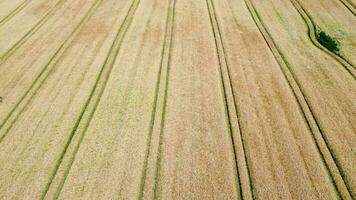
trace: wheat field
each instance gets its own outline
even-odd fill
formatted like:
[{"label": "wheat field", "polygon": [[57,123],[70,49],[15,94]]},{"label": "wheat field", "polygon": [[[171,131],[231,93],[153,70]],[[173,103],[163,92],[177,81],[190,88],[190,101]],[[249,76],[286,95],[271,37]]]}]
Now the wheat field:
[{"label": "wheat field", "polygon": [[283,200],[292,199],[329,200],[339,199],[352,200],[356,197],[356,2],[352,0],[0,0],[0,199],[196,199]]}]

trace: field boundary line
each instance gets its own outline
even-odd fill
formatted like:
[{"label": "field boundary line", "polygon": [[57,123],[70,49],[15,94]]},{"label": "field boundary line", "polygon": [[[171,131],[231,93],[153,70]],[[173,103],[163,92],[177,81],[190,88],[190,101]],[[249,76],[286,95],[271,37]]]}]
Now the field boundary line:
[{"label": "field boundary line", "polygon": [[331,57],[344,67],[351,76],[355,79],[356,79],[356,74],[355,67],[341,55],[338,55],[330,51],[319,43],[317,40],[317,28],[311,17],[307,12],[300,4],[297,0],[290,0],[290,1],[303,20],[306,25],[308,29],[308,35],[310,40],[314,46],[315,46],[327,54]]},{"label": "field boundary line", "polygon": [[33,35],[42,27],[49,18],[49,17],[53,15],[57,9],[59,7],[65,2],[68,0],[58,0],[58,2],[51,8],[49,10],[35,25],[12,46],[1,55],[0,56],[0,64],[4,62],[19,48]]},{"label": "field boundary line", "polygon": [[351,2],[350,2],[347,0],[340,0],[341,3],[355,16],[356,16],[355,7],[355,5]]},{"label": "field boundary line", "polygon": [[[93,88],[76,122],[70,134],[59,159],[56,162],[55,168],[45,190],[44,191],[41,199],[44,199],[51,184],[55,177],[69,146],[70,146],[72,140],[75,135],[78,135],[79,139],[78,143],[72,145],[75,145],[73,154],[72,154],[64,175],[61,180],[60,184],[56,190],[54,197],[57,200],[65,183],[67,177],[75,160],[76,156],[89,125],[99,103],[105,88],[114,64],[121,47],[122,42],[126,35],[126,33],[131,24],[132,20],[134,16],[140,0],[133,0],[127,13],[123,21],[119,27],[113,43],[97,77]],[[92,100],[94,96],[95,100]],[[100,87],[98,91],[98,86]],[[82,120],[85,119],[85,122]]]},{"label": "field boundary line", "polygon": [[166,18],[165,25],[165,29],[163,45],[161,51],[161,55],[158,74],[157,75],[155,90],[155,94],[152,106],[151,118],[149,126],[149,130],[146,144],[147,144],[144,163],[142,171],[140,186],[139,195],[138,199],[140,200],[144,199],[144,191],[146,184],[147,171],[148,161],[151,155],[152,156],[151,152],[151,148],[155,148],[151,146],[152,140],[152,136],[155,132],[155,135],[159,133],[159,129],[161,125],[159,118],[162,117],[161,113],[158,111],[162,111],[163,107],[164,92],[165,88],[163,88],[166,84],[164,77],[167,77],[167,70],[169,54],[171,44],[172,40],[173,14],[174,4],[175,0],[170,0],[168,5]]},{"label": "field boundary line", "polygon": [[290,88],[298,104],[300,111],[304,118],[304,119],[308,126],[313,137],[316,146],[323,161],[324,165],[329,173],[329,175],[339,196],[344,199],[352,199],[350,193],[349,189],[344,179],[344,174],[338,162],[330,148],[319,122],[315,116],[311,108],[309,100],[305,96],[301,86],[290,65],[285,57],[281,51],[277,46],[274,40],[270,34],[267,30],[263,22],[257,12],[255,8],[250,0],[244,0],[249,12],[259,31],[263,37],[266,43],[276,60],[279,65],[282,72],[287,81]]},{"label": "field boundary line", "polygon": [[12,11],[6,16],[2,19],[0,21],[0,28],[3,25],[13,17],[31,2],[33,0],[26,0],[24,1]]},{"label": "field boundary line", "polygon": [[[19,100],[11,110],[4,120],[0,125],[0,144],[7,135],[9,130],[10,130],[18,117],[27,106],[32,98],[37,92],[49,75],[53,70],[54,66],[58,63],[63,54],[70,45],[71,41],[74,37],[79,31],[84,23],[94,12],[97,7],[98,3],[103,0],[96,0],[91,7],[72,32],[66,39],[47,63],[40,72],[30,86],[21,97]],[[5,131],[3,133],[4,127]]]},{"label": "field boundary line", "polygon": [[216,47],[216,51],[219,63],[219,69],[221,85],[221,92],[222,92],[225,110],[226,122],[229,129],[229,135],[233,153],[234,157],[234,168],[235,180],[238,184],[237,189],[240,194],[240,198],[248,200],[254,199],[253,186],[251,179],[250,171],[249,166],[247,160],[246,149],[245,145],[243,141],[243,132],[240,126],[241,122],[240,117],[241,119],[240,112],[241,113],[237,104],[233,85],[231,81],[231,73],[224,44],[223,37],[220,28],[214,4],[212,0],[206,0],[207,7],[209,14],[211,26],[214,37]]}]

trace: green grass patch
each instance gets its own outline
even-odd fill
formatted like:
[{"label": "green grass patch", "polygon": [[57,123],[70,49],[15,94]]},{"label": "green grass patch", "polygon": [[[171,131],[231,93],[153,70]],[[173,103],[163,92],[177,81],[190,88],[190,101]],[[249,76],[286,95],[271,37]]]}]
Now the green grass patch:
[{"label": "green grass patch", "polygon": [[326,33],[323,31],[319,31],[317,35],[317,39],[319,43],[330,51],[332,51],[334,53],[339,55],[340,52],[339,43],[336,39],[330,36]]}]

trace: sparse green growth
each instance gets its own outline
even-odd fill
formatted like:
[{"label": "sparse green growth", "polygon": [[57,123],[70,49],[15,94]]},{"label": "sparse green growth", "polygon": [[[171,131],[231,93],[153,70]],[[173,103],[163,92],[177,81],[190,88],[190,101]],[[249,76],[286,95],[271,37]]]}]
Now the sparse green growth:
[{"label": "sparse green growth", "polygon": [[339,48],[339,44],[337,40],[333,38],[323,31],[320,31],[317,36],[317,39],[319,43],[329,50],[336,54],[339,54],[340,49]]}]

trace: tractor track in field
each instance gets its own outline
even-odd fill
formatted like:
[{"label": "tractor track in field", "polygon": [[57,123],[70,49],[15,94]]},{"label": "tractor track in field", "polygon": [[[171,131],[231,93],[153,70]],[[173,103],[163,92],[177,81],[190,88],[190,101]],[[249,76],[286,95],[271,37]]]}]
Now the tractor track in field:
[{"label": "tractor track in field", "polygon": [[97,77],[93,88],[83,108],[81,113],[76,122],[65,145],[60,157],[56,162],[55,168],[49,181],[42,195],[43,200],[60,166],[75,134],[79,135],[79,140],[77,144],[75,144],[74,150],[72,154],[67,168],[66,168],[64,176],[61,180],[60,184],[55,193],[55,198],[58,198],[63,187],[66,179],[74,161],[86,131],[89,125],[99,103],[107,82],[110,76],[111,71],[115,62],[121,46],[122,42],[131,23],[140,0],[133,0],[122,24],[120,25],[114,41],[110,49],[107,57]]},{"label": "tractor track in field", "polygon": [[335,187],[339,195],[344,199],[352,199],[350,189],[346,182],[344,178],[344,173],[338,162],[325,137],[322,129],[319,122],[311,108],[309,100],[305,96],[299,81],[295,75],[290,65],[281,51],[276,45],[274,40],[265,27],[263,22],[257,12],[254,6],[250,0],[244,0],[250,14],[257,27],[275,58],[281,69],[293,93],[299,106],[301,113],[309,127],[319,152],[323,160],[324,164],[327,169]]},{"label": "tractor track in field", "polygon": [[99,4],[103,0],[96,0],[93,4],[89,10],[74,29],[70,35],[66,39],[51,58],[44,67],[35,79],[30,86],[11,110],[4,120],[0,125],[0,144],[7,135],[7,134],[12,127],[16,120],[25,109],[31,100],[33,96],[34,96],[45,81],[49,75],[53,71],[54,67],[59,61],[63,54],[70,45],[71,41],[80,30],[85,21],[93,14]]},{"label": "tractor track in field", "polygon": [[[238,184],[240,196],[241,199],[249,200],[254,199],[253,186],[251,180],[249,165],[247,161],[246,148],[243,139],[243,132],[240,126],[241,122],[240,117],[240,110],[236,102],[234,90],[231,80],[231,75],[230,68],[228,63],[227,56],[219,24],[216,14],[214,3],[210,0],[206,0],[207,7],[209,14],[211,26],[214,37],[216,48],[216,52],[218,57],[219,63],[219,70],[222,89],[222,93],[224,98],[224,102],[226,118],[227,124],[229,128],[229,137],[231,141],[232,149],[234,157],[235,179]],[[236,139],[239,143],[234,143]]]},{"label": "tractor track in field", "polygon": [[19,48],[33,35],[36,33],[55,12],[63,3],[67,1],[68,0],[58,0],[58,2],[45,14],[46,15],[39,20],[26,34],[21,37],[21,39],[16,42],[12,47],[7,50],[1,55],[0,56],[0,64],[4,62],[6,60]]},{"label": "tractor track in field", "polygon": [[[5,48],[0,49],[0,67],[3,71],[0,101],[0,128],[1,166],[0,197],[19,198],[29,195],[42,199],[60,199],[73,196],[120,197],[132,197],[142,199],[188,198],[201,197],[214,199],[218,196],[247,200],[272,197],[284,199],[299,197],[332,198],[350,200],[354,199],[352,169],[353,137],[352,113],[352,84],[356,79],[356,68],[350,55],[349,44],[345,42],[345,55],[329,50],[318,42],[318,34],[326,24],[318,18],[318,5],[311,8],[301,0],[261,4],[259,0],[226,0],[222,2],[211,0],[196,1],[187,0],[180,4],[179,0],[130,0],[126,1],[106,0],[54,0],[49,4],[34,0],[17,0],[12,3],[4,3],[0,27]],[[323,4],[326,11],[336,9],[336,14],[326,15],[334,18],[346,15],[339,32],[351,25],[356,8],[352,0],[335,0],[337,4]],[[45,6],[40,14],[34,17],[26,12],[38,5]],[[13,37],[12,29],[20,32]],[[341,139],[336,136],[341,131],[343,135]],[[274,28],[280,26],[281,32]]]},{"label": "tractor track in field", "polygon": [[25,5],[27,5],[33,0],[26,0],[24,1],[12,11],[6,16],[2,19],[0,21],[0,27],[8,21],[24,8],[27,6]]},{"label": "tractor track in field", "polygon": [[342,3],[355,17],[356,15],[355,7],[353,3],[348,1],[349,0],[340,0],[341,4]]},{"label": "tractor track in field", "polygon": [[290,0],[294,7],[302,18],[308,29],[308,35],[309,39],[314,45],[315,46],[327,54],[335,60],[344,67],[351,76],[355,79],[356,79],[356,70],[355,66],[354,66],[342,56],[334,53],[330,51],[319,43],[317,40],[317,28],[311,17],[306,10],[302,7],[298,1],[299,0]]},{"label": "tractor track in field", "polygon": [[[35,134],[37,129],[41,123],[45,120],[46,120],[46,116],[49,112],[52,107],[53,107],[54,101],[60,94],[63,89],[63,88],[59,89],[58,89],[54,96],[50,98],[51,105],[47,108],[45,113],[42,116],[37,126],[34,130],[35,130],[32,134],[30,138],[28,139],[26,144],[22,146],[24,146],[27,147],[31,141]],[[70,76],[71,74],[79,63],[79,59],[74,66],[73,66],[69,69],[64,70],[64,71],[55,82],[57,84],[55,84],[51,87],[50,91],[54,91],[55,88],[62,82],[66,82]],[[17,165],[17,163],[22,156],[26,150],[26,148],[24,148],[19,155],[15,162],[15,165]],[[65,75],[66,76],[62,79],[65,81],[58,80],[63,76],[61,75]],[[70,102],[73,100],[74,96],[75,95],[73,95],[68,102]],[[88,68],[82,73],[85,74],[86,74],[89,69]],[[77,84],[76,91],[79,87],[79,84]],[[60,121],[62,120],[63,114],[59,120]],[[66,73],[66,70],[69,70],[69,73]],[[85,52],[83,51],[81,54],[82,54]]]},{"label": "tractor track in field", "polygon": [[157,114],[160,118],[159,122],[154,124],[157,124],[158,138],[158,144],[156,158],[155,157],[154,181],[152,190],[153,192],[153,199],[157,199],[159,190],[160,179],[159,179],[161,171],[161,167],[162,159],[161,155],[162,153],[162,148],[164,140],[164,136],[165,120],[167,104],[168,96],[168,91],[170,72],[171,60],[173,44],[175,26],[174,25],[175,16],[176,0],[170,0],[169,11],[168,10],[166,32],[169,36],[165,42],[166,49],[163,53],[162,58],[162,68],[165,74],[163,74],[165,77],[160,84],[162,84],[163,88],[158,90],[158,102],[162,102],[158,109],[162,112]]},{"label": "tractor track in field", "polygon": [[[35,135],[37,129],[44,120],[46,120],[46,116],[54,105],[54,101],[60,94],[63,89],[62,87],[61,89],[59,89],[51,99],[50,102],[52,102],[50,106],[46,109],[46,111],[42,116],[37,126],[32,133],[32,134],[28,140],[27,141],[25,145],[22,146],[28,147],[31,141]],[[68,79],[75,68],[78,63],[79,65],[79,60],[69,71],[64,79],[64,82]],[[15,161],[15,166],[19,162],[22,156],[23,156],[27,149],[25,148],[23,148],[18,157]],[[60,81],[56,81],[58,82],[51,88],[51,91],[59,85]],[[74,99],[74,95],[73,95],[68,102],[70,102]],[[63,116],[63,115],[63,113],[59,119],[60,122]],[[88,67],[83,73],[85,74],[88,70]],[[30,178],[30,174],[28,174],[26,179]],[[79,87],[79,83],[76,88],[77,90]],[[43,154],[39,157],[43,157],[44,156]],[[67,111],[67,108],[66,109]]]},{"label": "tractor track in field", "polygon": [[162,102],[165,96],[165,92],[167,84],[167,79],[162,79],[162,77],[168,77],[168,66],[171,48],[174,18],[173,13],[174,12],[175,0],[170,0],[169,2],[166,19],[165,26],[164,40],[161,52],[160,64],[156,82],[155,90],[155,94],[152,107],[151,118],[150,122],[148,135],[147,139],[144,163],[142,171],[139,195],[138,199],[144,199],[144,191],[146,183],[147,171],[148,161],[151,154],[151,150],[152,146],[156,146],[157,144],[151,146],[152,140],[152,136],[157,128],[161,126],[160,117],[162,121],[162,113],[157,112],[157,110],[162,110],[163,104],[158,105],[158,102]]}]

